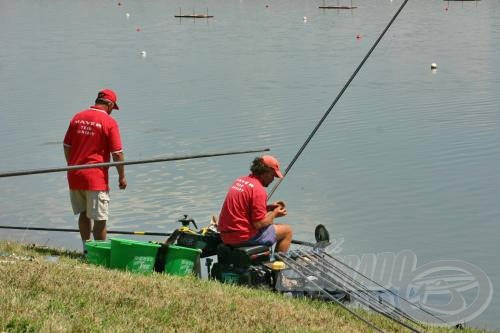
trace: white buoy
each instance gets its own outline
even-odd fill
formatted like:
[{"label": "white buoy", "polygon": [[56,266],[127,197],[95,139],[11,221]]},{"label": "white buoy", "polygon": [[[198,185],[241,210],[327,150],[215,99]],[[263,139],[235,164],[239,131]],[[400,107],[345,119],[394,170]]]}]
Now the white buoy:
[{"label": "white buoy", "polygon": [[437,64],[436,63],[432,63],[431,65],[431,69],[435,70],[436,68],[437,70]]},{"label": "white buoy", "polygon": [[130,14],[128,13],[126,13],[127,20],[129,17],[130,19]]},{"label": "white buoy", "polygon": [[304,22],[308,21],[307,20],[307,17],[305,15],[303,18]]},{"label": "white buoy", "polygon": [[144,49],[142,52],[141,50],[141,55],[142,57],[146,57],[147,55],[146,51]]}]

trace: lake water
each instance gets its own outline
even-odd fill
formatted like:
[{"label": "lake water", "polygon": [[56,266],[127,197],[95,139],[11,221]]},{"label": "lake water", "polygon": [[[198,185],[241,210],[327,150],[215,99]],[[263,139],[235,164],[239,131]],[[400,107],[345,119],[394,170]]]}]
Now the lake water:
[{"label": "lake water", "polygon": [[[61,0],[19,1],[0,0],[0,171],[64,166],[62,140],[72,114],[91,105],[98,90],[107,87],[117,90],[121,110],[113,113],[121,128],[127,160],[241,150],[269,147],[286,167],[401,4],[395,0],[354,1],[355,10],[320,10],[323,1],[276,0],[266,1],[155,1],[65,1]],[[296,239],[311,241],[315,224],[324,223],[336,239],[343,239],[341,255],[412,251],[418,258],[418,266],[440,260],[459,260],[478,266],[492,282],[494,292],[500,284],[498,219],[500,215],[499,189],[500,29],[500,5],[499,1],[459,2],[418,0],[410,1],[272,197],[287,201],[289,216],[282,220],[293,225]],[[227,188],[235,177],[246,174],[254,154],[127,167],[128,189],[118,191],[116,171],[110,170],[112,190],[110,229],[172,232],[180,215],[189,214],[202,226],[219,210]],[[76,228],[76,219],[71,212],[64,172],[0,179],[0,225]],[[1,229],[0,238],[81,249],[78,234],[10,231]],[[500,300],[494,293],[490,305],[470,324],[481,327],[500,328]],[[180,10],[215,15],[209,20],[175,19]],[[346,1],[331,0],[330,5],[351,5]],[[434,73],[429,67],[434,62],[439,66]]]}]

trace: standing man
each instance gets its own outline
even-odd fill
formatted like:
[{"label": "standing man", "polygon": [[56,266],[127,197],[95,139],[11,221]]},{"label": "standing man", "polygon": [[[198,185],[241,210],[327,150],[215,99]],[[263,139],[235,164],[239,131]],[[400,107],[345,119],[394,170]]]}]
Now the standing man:
[{"label": "standing man", "polygon": [[218,227],[223,243],[231,245],[262,245],[271,246],[276,243],[276,252],[287,252],[292,240],[292,230],[290,226],[285,224],[275,224],[273,219],[284,216],[288,213],[282,200],[267,206],[267,193],[265,189],[272,183],[275,177],[283,178],[277,159],[269,155],[265,155],[255,158],[250,169],[251,175],[240,177],[234,181],[227,194],[220,213]]},{"label": "standing man", "polygon": [[[72,119],[64,139],[64,153],[68,165],[78,165],[110,162],[110,154],[114,161],[124,161],[124,157],[118,124],[115,119],[110,116],[112,110],[119,110],[115,92],[109,89],[104,89],[98,93],[95,105],[76,114]],[[95,240],[105,240],[107,235],[106,224],[108,219],[109,191],[107,167],[67,171],[67,176],[70,192],[71,203],[75,215],[79,214],[79,229],[85,252],[85,241],[89,240],[92,232]],[[127,185],[123,164],[116,167],[119,175],[119,189],[125,189]],[[91,220],[95,221],[93,229]]]}]

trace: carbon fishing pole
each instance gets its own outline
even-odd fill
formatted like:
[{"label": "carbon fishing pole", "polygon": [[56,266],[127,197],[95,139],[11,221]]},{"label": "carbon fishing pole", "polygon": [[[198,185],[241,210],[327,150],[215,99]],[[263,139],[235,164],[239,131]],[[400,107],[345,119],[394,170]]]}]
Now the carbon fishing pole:
[{"label": "carbon fishing pole", "polygon": [[[19,230],[40,231],[44,231],[65,232],[78,232],[81,230],[77,229],[55,228],[31,227],[7,226],[0,226],[0,229],[10,229]],[[116,234],[133,235],[156,236],[169,236],[173,233],[152,232],[142,231],[124,231],[108,230],[107,233],[110,234]]]},{"label": "carbon fishing pole", "polygon": [[[0,224],[0,229],[26,230],[31,231],[41,231],[64,232],[79,232],[79,229],[59,228],[32,227],[10,226],[1,226]],[[110,234],[136,235],[151,236],[169,236],[173,233],[152,232],[146,231],[126,231],[108,230],[107,233]],[[305,246],[314,247],[318,244],[297,240],[292,240],[292,243]]]},{"label": "carbon fishing pole", "polygon": [[[324,252],[323,254],[325,255],[336,263],[340,264],[352,271],[356,274],[362,277],[368,281],[374,284],[395,296],[400,300],[401,300],[412,306],[417,308],[423,312],[440,321],[445,324],[449,324],[446,321],[439,317],[422,307],[420,307],[412,303],[403,297],[402,297],[396,293],[370,278],[359,271],[350,266],[338,259],[328,253]],[[332,262],[331,264],[333,267],[334,265]],[[317,254],[314,255],[318,256]]]},{"label": "carbon fishing pole", "polygon": [[[368,306],[378,312],[382,311],[383,313],[387,312],[387,316],[391,316],[391,319],[401,321],[406,320],[425,329],[425,326],[416,321],[403,311],[386,300],[380,297],[366,287],[360,282],[339,268],[333,265],[325,259],[319,254],[314,252],[310,253],[300,252],[302,256],[310,260],[311,262],[316,264],[316,268],[318,268],[328,276],[332,274],[336,277],[335,281],[337,282],[341,281],[345,289],[349,288],[352,293],[356,295],[359,300],[364,300],[362,296],[366,296],[372,303],[368,302]],[[389,313],[390,311],[394,312],[399,318],[392,317]],[[389,311],[383,311],[385,310],[391,310]],[[408,328],[412,330],[414,328]]]},{"label": "carbon fishing pole", "polygon": [[336,104],[348,87],[357,74],[376,47],[387,31],[408,2],[408,0],[404,0],[402,4],[370,49],[341,90],[337,96],[315,127],[301,147],[285,170],[284,174],[284,178],[280,178],[274,186],[268,196],[269,199],[286,176],[298,158],[301,154],[312,138],[316,133],[324,121],[328,116]]},{"label": "carbon fishing pole", "polygon": [[[339,281],[334,279],[326,273],[318,274],[308,267],[307,263],[301,264],[299,261],[301,257],[304,262],[304,256],[301,255],[297,256],[297,259],[293,259],[290,255],[285,254],[279,256],[289,267],[297,273],[302,275],[308,279],[308,283],[312,283],[320,292],[324,292],[326,294],[330,294],[305,275],[307,274],[315,277],[319,280],[331,284],[336,285]],[[415,333],[420,333],[420,331],[396,317],[391,315],[385,311],[381,304],[371,302],[362,298],[360,294],[353,290],[348,291],[345,287],[345,292],[351,296],[355,296],[358,301],[378,313]],[[359,316],[355,316],[362,320],[367,324],[367,320]],[[318,270],[318,267],[312,266],[317,270]],[[297,252],[301,254],[301,251]],[[289,260],[283,260],[285,258]],[[306,271],[306,274],[302,273]]]},{"label": "carbon fishing pole", "polygon": [[[404,323],[401,319],[394,316],[389,313],[398,309],[393,307],[390,303],[384,303],[382,299],[363,286],[356,285],[353,280],[344,278],[338,271],[329,270],[325,269],[323,264],[319,260],[315,260],[302,252],[300,258],[307,259],[307,263],[320,273],[320,278],[326,282],[339,285],[350,297],[358,301],[359,303],[364,305],[378,313],[402,325],[415,332],[419,332],[419,331]],[[404,319],[410,318],[408,317]]]},{"label": "carbon fishing pole", "polygon": [[108,167],[124,165],[144,164],[161,162],[174,161],[203,158],[251,153],[271,151],[268,147],[261,149],[238,151],[220,152],[204,154],[193,155],[175,156],[169,157],[138,160],[124,161],[101,163],[78,165],[74,165],[63,167],[42,169],[24,170],[0,173],[0,178],[5,177],[10,177],[28,175],[59,172],[73,170],[87,169],[91,168]]},{"label": "carbon fishing pole", "polygon": [[306,276],[300,266],[297,262],[287,255],[283,253],[278,253],[277,257],[281,260],[291,269],[300,276],[305,279],[316,288],[319,292],[324,294],[333,301],[347,311],[352,315],[360,320],[370,327],[378,332],[384,332],[384,331],[371,322],[361,316],[349,308],[341,302],[334,297],[328,292],[322,288],[315,282],[312,280],[308,279],[308,276]]}]

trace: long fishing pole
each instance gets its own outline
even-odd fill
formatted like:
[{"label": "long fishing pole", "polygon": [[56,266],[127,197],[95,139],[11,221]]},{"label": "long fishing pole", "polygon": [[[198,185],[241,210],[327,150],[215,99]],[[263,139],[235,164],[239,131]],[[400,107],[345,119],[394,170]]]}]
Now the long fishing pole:
[{"label": "long fishing pole", "polygon": [[[28,230],[31,231],[44,231],[65,232],[79,232],[79,229],[55,228],[33,227],[6,226],[0,226],[0,229]],[[169,236],[173,233],[152,232],[144,231],[124,231],[108,230],[107,233],[110,234],[136,235],[153,236]]]},{"label": "long fishing pole", "polygon": [[[338,274],[342,271],[327,270],[321,261],[301,252],[301,256],[306,259],[308,264],[313,266],[315,270],[317,270],[323,274],[322,277],[325,281],[330,281],[339,285],[348,294],[354,299],[378,313],[379,313],[388,318],[395,321],[404,326],[402,319],[392,315],[390,311],[397,310],[391,305],[387,306],[388,303],[384,304],[380,298],[372,292],[362,286],[360,288],[355,284],[353,279],[347,279],[342,274]],[[406,319],[410,318],[411,321],[414,321],[409,317],[405,318]],[[412,330],[412,328],[406,327]],[[415,332],[419,332],[416,329]]]},{"label": "long fishing pole", "polygon": [[[420,307],[409,301],[406,298],[402,297],[398,294],[380,284],[359,271],[348,265],[340,260],[329,254],[325,252],[324,251],[324,255],[331,259],[336,263],[340,264],[349,269],[356,274],[362,277],[368,281],[387,291],[398,298],[398,299],[403,301],[410,305],[415,307],[429,315],[445,324],[449,324],[446,321],[430,312],[422,307]],[[330,265],[334,266],[333,263]]]},{"label": "long fishing pole", "polygon": [[41,169],[23,170],[0,173],[0,178],[5,177],[10,177],[36,174],[60,172],[64,171],[85,169],[103,167],[108,167],[124,165],[144,164],[171,161],[176,161],[183,160],[204,158],[221,156],[243,154],[269,151],[269,148],[263,148],[252,150],[236,151],[220,152],[203,154],[193,155],[173,156],[171,157],[155,158],[139,160],[124,161],[101,163],[68,166],[64,167]]},{"label": "long fishing pole", "polygon": [[[363,294],[373,301],[373,303],[369,305],[374,308],[376,303],[382,310],[389,308],[396,313],[398,317],[408,321],[423,328],[426,327],[412,318],[403,311],[377,295],[371,291],[361,283],[338,267],[336,267],[330,263],[318,253],[313,252],[309,253],[301,252],[302,256],[317,264],[322,270],[328,276],[328,272],[333,274],[337,278],[344,283],[344,286],[350,288],[352,292],[356,293],[360,299]],[[359,290],[359,293],[355,292]]]},{"label": "long fishing pole", "polygon": [[[79,229],[59,228],[32,227],[14,226],[4,226],[0,225],[0,229],[26,230],[31,231],[40,231],[63,232],[79,232]],[[136,235],[151,236],[169,236],[173,233],[152,232],[146,231],[126,231],[108,230],[107,233],[110,234]],[[292,243],[310,247],[314,247],[317,245],[314,243],[297,240],[292,240]]]},{"label": "long fishing pole", "polygon": [[293,244],[306,246],[311,247],[315,247],[318,245],[315,243],[304,241],[296,240],[292,239],[291,243]]},{"label": "long fishing pole", "polygon": [[[304,256],[298,251],[299,255],[297,259],[293,260],[290,255],[284,254],[285,255],[278,254],[279,258],[285,262],[285,264],[301,275],[297,270],[293,268],[294,264],[300,270],[306,273],[302,276],[312,276],[315,277],[320,281],[330,284],[336,285],[339,281],[338,280],[334,280],[327,274],[319,274],[313,270],[318,269],[318,267],[313,266],[314,269],[310,268],[311,261],[303,260]],[[422,333],[410,325],[397,318],[392,316],[385,311],[379,304],[374,304],[364,299],[357,293],[351,290],[351,293],[349,293],[346,288],[345,292],[352,297],[353,295],[356,296],[357,301],[373,310],[379,314],[386,317],[386,318],[390,319],[415,333]],[[313,279],[308,278],[307,283],[312,283],[316,286],[313,282]],[[330,294],[321,287],[320,292],[323,290],[325,294]],[[357,316],[358,319],[362,319],[365,323],[367,322],[364,318]],[[302,257],[303,265],[299,262]],[[283,260],[283,258],[290,259],[287,261]]]},{"label": "long fishing pole", "polygon": [[[377,298],[369,292],[363,290],[356,290],[356,286],[348,281],[342,278],[338,273],[334,271],[330,271],[330,273],[333,273],[334,277],[330,276],[329,272],[326,272],[316,265],[318,261],[311,260],[311,258],[307,258],[309,259],[308,264],[313,264],[314,269],[317,269],[324,274],[318,277],[326,282],[335,283],[340,283],[346,293],[350,294],[351,296],[355,296],[355,299],[360,303],[366,306],[385,317],[405,327],[415,333],[421,333],[421,332],[399,318],[390,314],[388,309],[384,308],[382,303],[379,303]],[[367,296],[373,300],[375,298],[377,302],[372,302],[368,299],[363,298],[363,295]],[[308,269],[305,264],[301,267]],[[301,253],[301,257],[304,258],[304,253]],[[300,265],[299,260],[296,260],[297,264]],[[314,271],[310,270],[311,274]]]},{"label": "long fishing pole", "polygon": [[[307,275],[303,273],[303,267],[290,257],[286,254],[282,253],[278,253],[277,256],[283,262],[302,278],[307,279],[308,283],[313,285],[319,292],[324,294],[338,305],[355,317],[360,320],[373,329],[378,332],[384,332],[384,331],[371,322],[361,316],[349,308],[341,302],[334,297],[328,292],[321,287],[313,280],[309,279]],[[311,274],[312,272],[306,268],[308,272],[307,274]]]},{"label": "long fishing pole", "polygon": [[[341,97],[357,74],[376,47],[387,31],[408,2],[408,0],[404,0],[402,4],[398,10],[385,28],[375,42],[363,59],[346,83],[330,106],[315,127],[301,147],[285,170],[284,177],[285,177],[303,151],[324,121],[328,116],[337,102]],[[269,193],[268,198],[270,198],[281,183],[284,178],[280,178]]]}]

